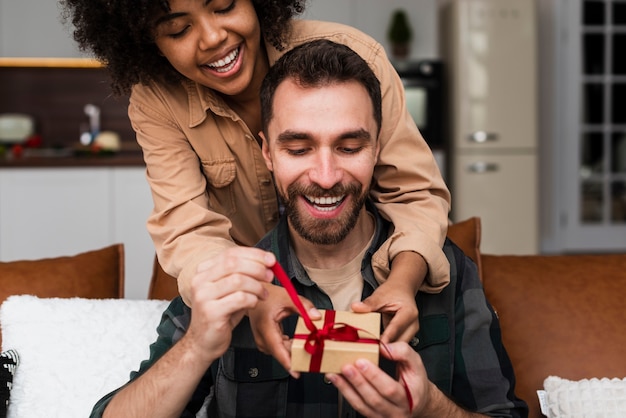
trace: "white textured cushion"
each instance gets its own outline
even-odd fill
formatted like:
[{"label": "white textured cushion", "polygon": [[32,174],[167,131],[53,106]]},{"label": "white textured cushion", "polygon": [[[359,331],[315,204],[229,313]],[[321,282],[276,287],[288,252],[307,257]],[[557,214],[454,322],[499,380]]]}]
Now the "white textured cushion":
[{"label": "white textured cushion", "polygon": [[112,299],[42,299],[32,296],[11,296],[0,306],[0,321],[2,329],[4,349],[15,349],[20,355],[20,365],[15,374],[8,412],[8,418],[88,417],[94,405],[100,398],[128,381],[131,370],[137,370],[141,361],[149,357],[149,346],[156,338],[156,329],[162,313],[168,305],[167,301]]},{"label": "white textured cushion", "polygon": [[544,380],[544,388],[546,392],[547,414],[548,418],[626,418],[626,379],[608,378],[601,378],[585,379],[578,381],[572,381],[558,377],[551,376]]}]

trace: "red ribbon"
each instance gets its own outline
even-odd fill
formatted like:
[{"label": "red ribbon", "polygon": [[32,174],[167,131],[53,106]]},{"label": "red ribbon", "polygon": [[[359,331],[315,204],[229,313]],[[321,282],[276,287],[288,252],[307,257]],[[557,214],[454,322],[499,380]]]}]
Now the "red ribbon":
[{"label": "red ribbon", "polygon": [[[310,372],[319,372],[324,348],[324,341],[328,339],[338,341],[377,343],[381,344],[389,354],[390,353],[386,346],[379,339],[363,339],[359,337],[357,328],[351,326],[346,324],[335,324],[335,311],[330,310],[326,311],[322,330],[318,330],[306,311],[291,281],[280,264],[277,261],[271,268],[274,274],[281,284],[285,289],[301,315],[306,326],[310,333],[306,338],[305,349],[312,357],[310,367]],[[400,376],[406,393],[410,412],[413,408],[413,400],[404,378]],[[297,335],[293,338],[303,338],[303,336]]]}]

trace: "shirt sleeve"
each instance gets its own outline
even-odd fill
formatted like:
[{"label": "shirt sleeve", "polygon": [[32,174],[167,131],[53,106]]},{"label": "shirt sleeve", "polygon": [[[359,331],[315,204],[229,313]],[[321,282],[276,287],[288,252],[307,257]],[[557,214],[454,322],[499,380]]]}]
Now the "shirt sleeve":
[{"label": "shirt sleeve", "polygon": [[373,56],[372,64],[380,81],[383,98],[383,120],[380,138],[380,155],[374,176],[375,180],[371,193],[380,212],[394,224],[395,232],[389,239],[389,259],[391,260],[401,251],[413,251],[419,253],[427,262],[429,271],[423,291],[438,292],[449,282],[449,265],[442,249],[447,230],[450,201],[450,194],[431,151],[415,124],[406,107],[403,85],[394,68],[384,54],[380,52]]},{"label": "shirt sleeve", "polygon": [[[146,176],[151,190],[154,206],[147,222],[147,228],[153,240],[160,264],[167,273],[178,278],[179,286],[184,285],[196,271],[199,262],[228,248],[236,245],[230,235],[231,221],[225,216],[207,208],[210,208],[207,192],[207,181],[199,167],[199,159],[191,144],[171,116],[165,103],[169,100],[176,100],[176,97],[161,97],[167,94],[152,86],[138,86],[133,89],[129,106],[129,116],[136,134],[137,140],[142,149],[147,169]],[[186,295],[183,288],[181,294]]]},{"label": "shirt sleeve", "polygon": [[501,339],[500,325],[496,314],[486,298],[474,263],[457,248],[454,253],[457,274],[455,298],[455,349],[451,398],[455,401],[474,411],[490,416],[526,417],[528,412],[526,403],[515,395],[515,379],[512,365]]},{"label": "shirt sleeve", "polygon": [[[139,370],[131,372],[129,381],[123,386],[107,394],[97,402],[92,411],[90,418],[98,418],[102,416],[108,404],[117,392],[136,379],[147,370],[177,342],[183,336],[187,329],[191,318],[191,311],[184,303],[180,297],[173,300],[163,314],[159,325],[157,328],[157,340],[150,347],[149,358],[141,362]],[[186,409],[195,408],[199,409],[202,404],[203,399],[200,401],[195,393]],[[206,375],[210,378],[210,372]]]}]

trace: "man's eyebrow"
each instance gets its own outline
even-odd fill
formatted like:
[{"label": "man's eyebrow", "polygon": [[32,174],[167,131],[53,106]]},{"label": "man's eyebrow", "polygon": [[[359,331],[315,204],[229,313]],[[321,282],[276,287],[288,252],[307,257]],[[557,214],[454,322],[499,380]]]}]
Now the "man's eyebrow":
[{"label": "man's eyebrow", "polygon": [[[179,12],[177,13],[169,13],[162,16],[157,19],[155,23],[155,27],[160,25],[161,24],[166,22],[177,18],[183,16],[187,14],[186,12]],[[213,0],[205,0],[204,2],[204,6],[208,5]]]},{"label": "man's eyebrow", "polygon": [[[293,141],[302,141],[310,139],[310,135],[305,132],[297,131],[287,130],[280,133],[277,138],[277,143],[283,143]],[[370,132],[365,129],[359,128],[361,129],[357,129],[343,132],[339,135],[339,139],[358,139],[370,141],[372,138]]]},{"label": "man's eyebrow", "polygon": [[340,138],[345,139],[358,139],[371,140],[372,138],[370,132],[366,130],[361,128],[356,130],[350,131],[345,132],[341,134]]},{"label": "man's eyebrow", "polygon": [[309,135],[303,132],[297,131],[287,130],[282,132],[278,135],[277,140],[278,143],[282,143],[292,141],[305,140],[309,139]]}]

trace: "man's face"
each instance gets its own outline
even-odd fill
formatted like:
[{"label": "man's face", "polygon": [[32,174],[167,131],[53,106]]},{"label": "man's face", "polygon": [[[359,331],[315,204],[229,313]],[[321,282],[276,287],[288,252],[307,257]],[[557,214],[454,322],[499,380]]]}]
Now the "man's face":
[{"label": "man's face", "polygon": [[322,245],[335,244],[343,240],[354,227],[368,195],[374,168],[378,155],[377,126],[374,119],[371,100],[364,87],[356,82],[337,83],[322,87],[301,87],[291,79],[286,79],[276,90],[273,105],[273,118],[266,129],[268,138],[264,138],[263,153],[268,168],[273,172],[278,192],[285,205],[290,225],[298,234],[308,241]]}]

